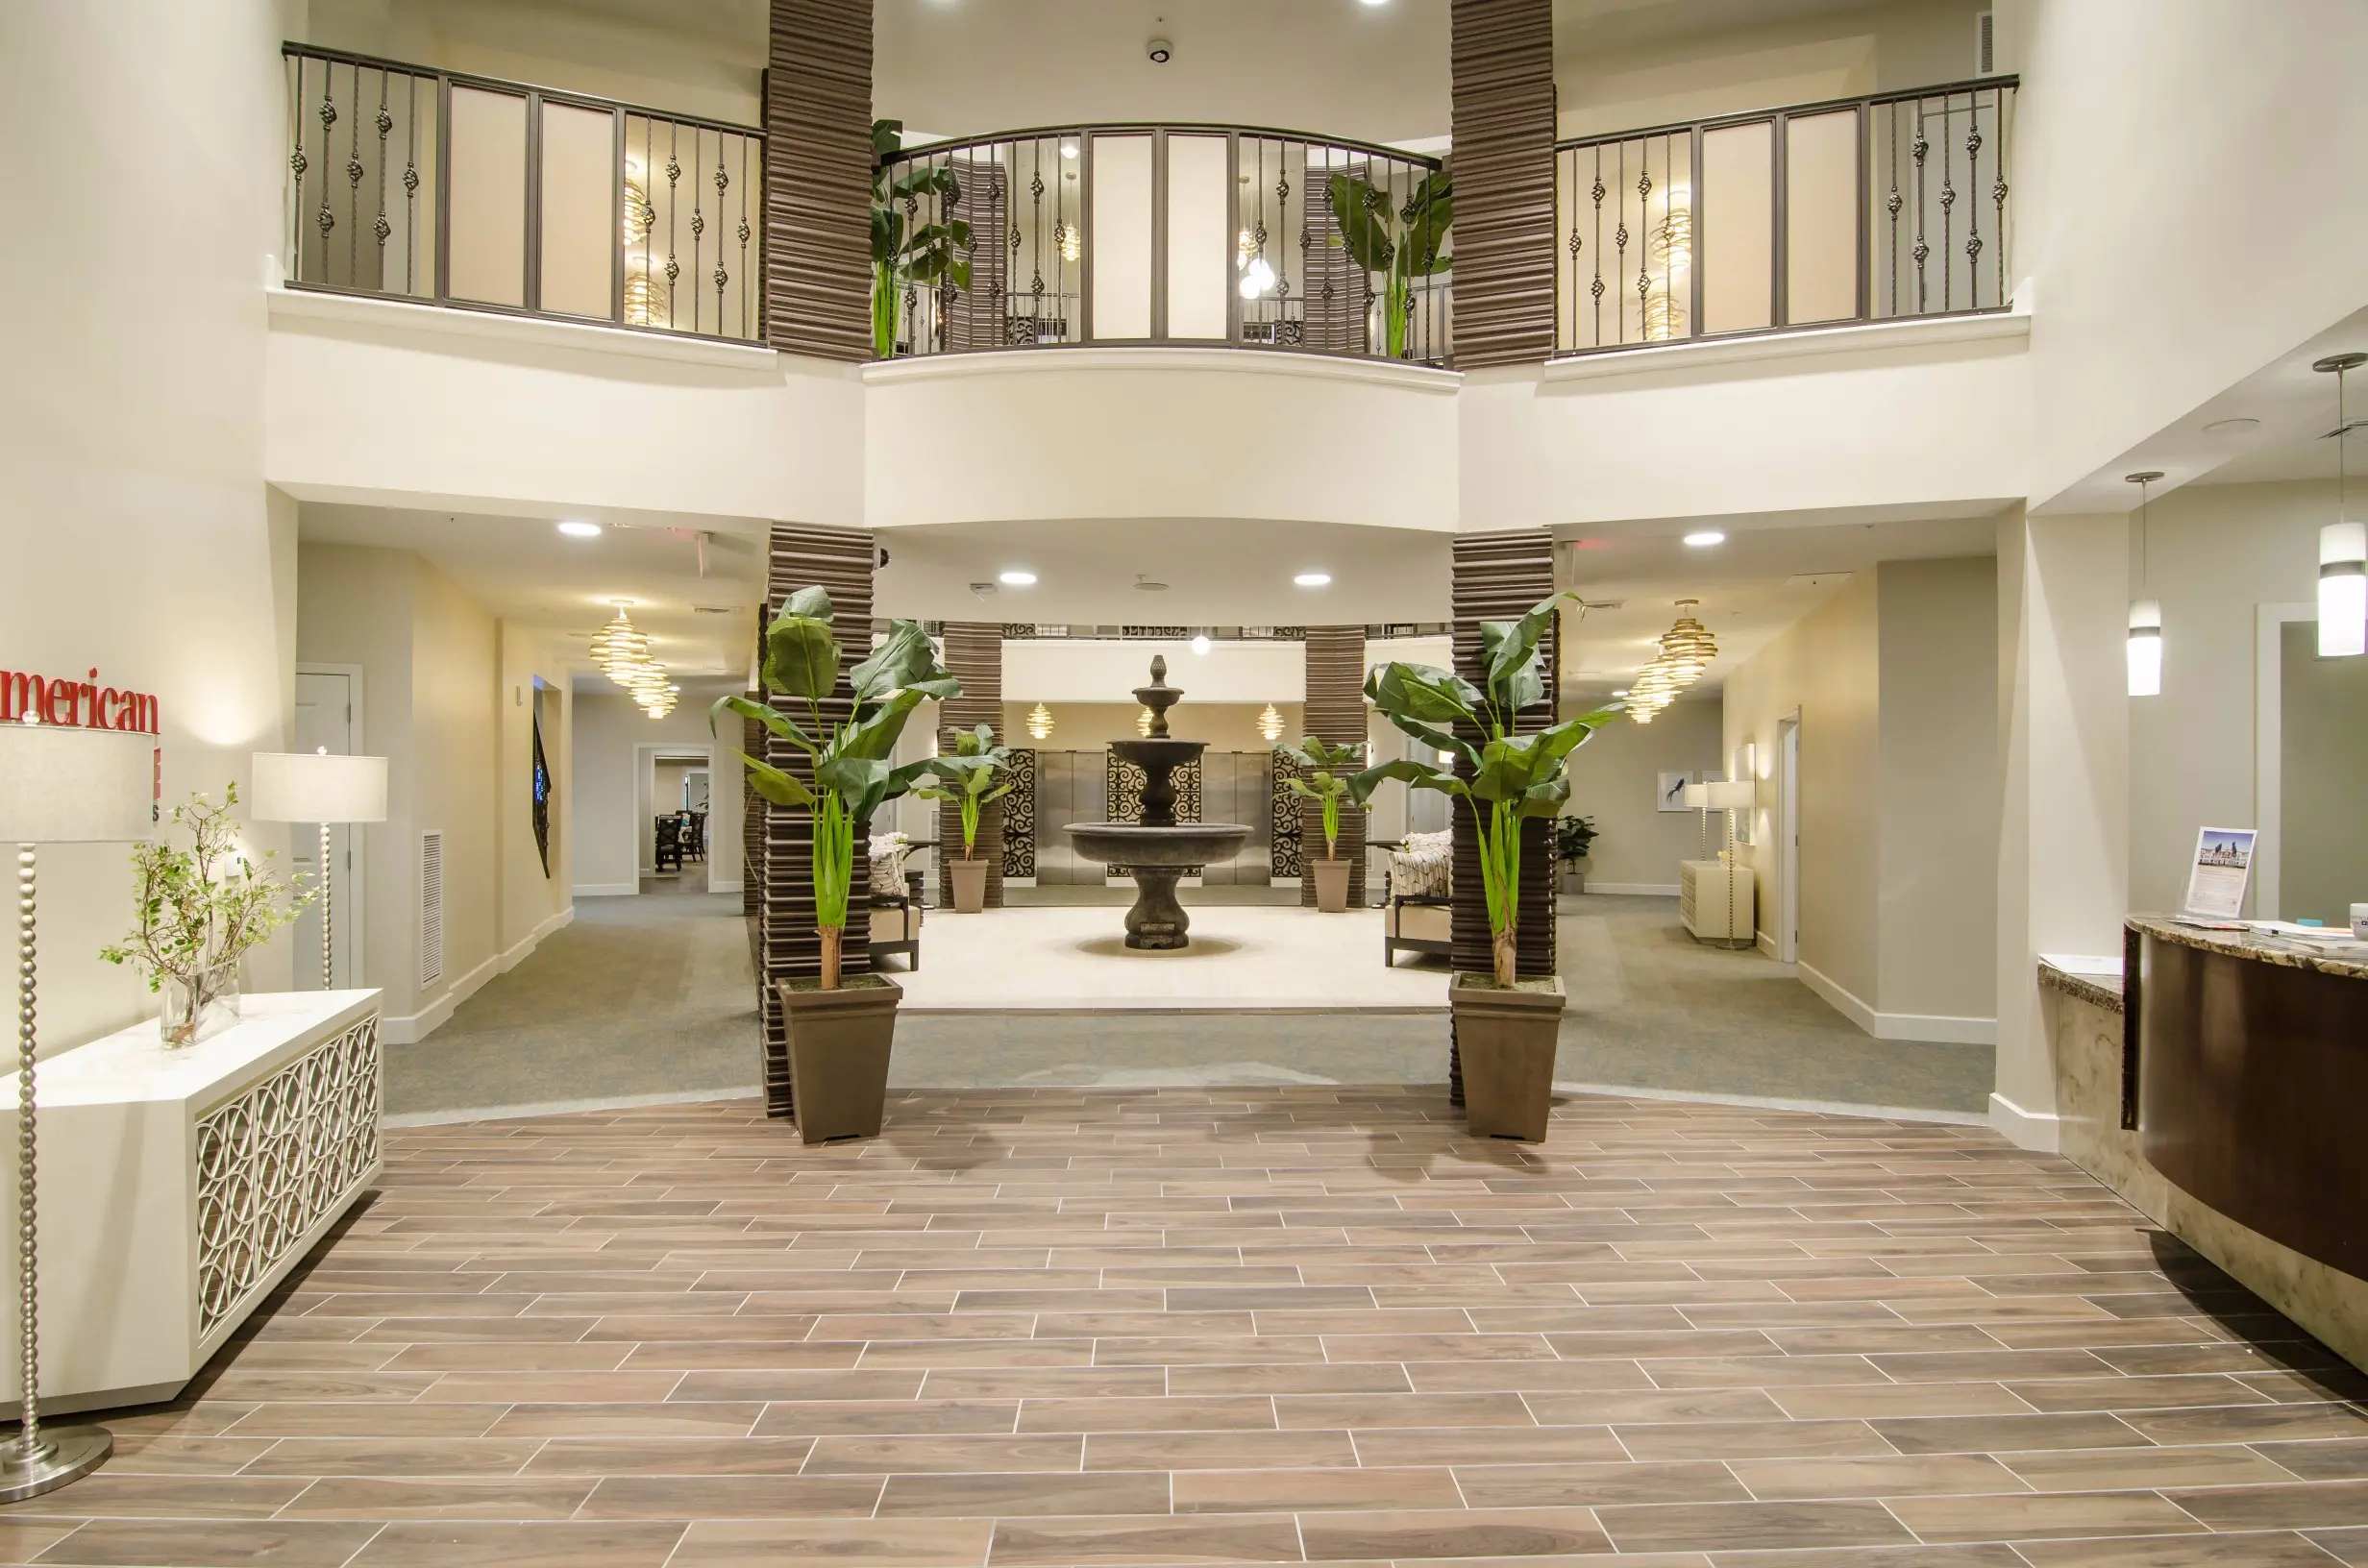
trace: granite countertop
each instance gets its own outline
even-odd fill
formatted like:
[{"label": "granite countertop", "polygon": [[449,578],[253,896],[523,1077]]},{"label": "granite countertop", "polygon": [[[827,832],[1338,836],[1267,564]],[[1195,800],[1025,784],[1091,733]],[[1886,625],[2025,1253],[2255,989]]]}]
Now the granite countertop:
[{"label": "granite countertop", "polygon": [[2126,924],[2143,935],[2203,950],[2246,958],[2277,966],[2307,969],[2348,978],[2368,979],[2368,942],[2330,947],[2303,940],[2259,931],[2224,931],[2202,929],[2159,917],[2133,916]]},{"label": "granite countertop", "polygon": [[2038,979],[2042,988],[2053,990],[2115,1013],[2124,1011],[2122,962],[2118,956],[2108,957],[2043,953],[2039,955]]}]

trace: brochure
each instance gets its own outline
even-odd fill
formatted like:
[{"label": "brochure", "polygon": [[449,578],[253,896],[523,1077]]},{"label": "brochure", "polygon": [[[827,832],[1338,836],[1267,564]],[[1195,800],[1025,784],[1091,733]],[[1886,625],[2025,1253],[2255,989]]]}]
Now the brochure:
[{"label": "brochure", "polygon": [[2182,916],[2198,920],[2235,920],[2240,916],[2246,895],[2257,833],[2254,829],[2225,829],[2206,826],[2201,828]]}]

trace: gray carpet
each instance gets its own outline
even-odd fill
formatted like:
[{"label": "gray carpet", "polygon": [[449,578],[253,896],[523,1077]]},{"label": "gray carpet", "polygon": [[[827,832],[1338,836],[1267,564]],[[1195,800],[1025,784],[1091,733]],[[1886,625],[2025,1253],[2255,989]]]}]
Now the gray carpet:
[{"label": "gray carpet", "polygon": [[[670,893],[579,900],[577,919],[511,972],[491,982],[424,1042],[387,1048],[385,1110],[395,1117],[668,1095],[690,1097],[754,1091],[757,1082],[756,1017],[738,896]],[[1702,946],[1681,930],[1672,899],[1591,896],[1566,899],[1560,926],[1562,968],[1570,991],[1556,1075],[1566,1083],[1738,1097],[1979,1114],[1991,1088],[1992,1047],[1872,1041],[1764,956]],[[903,1088],[1438,1082],[1445,1076],[1446,1020],[1432,1015],[1105,1014],[916,1015],[900,1020],[891,1083]],[[1281,890],[1202,889],[1231,897]]]}]

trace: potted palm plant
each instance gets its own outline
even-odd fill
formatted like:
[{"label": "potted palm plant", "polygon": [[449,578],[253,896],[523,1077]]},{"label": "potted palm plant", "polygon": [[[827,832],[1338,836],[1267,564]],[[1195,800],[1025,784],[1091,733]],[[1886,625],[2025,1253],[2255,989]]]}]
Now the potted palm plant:
[{"label": "potted palm plant", "polygon": [[955,731],[955,751],[935,758],[933,771],[945,783],[917,788],[914,793],[923,798],[954,802],[959,810],[963,838],[963,856],[950,864],[950,873],[956,913],[974,914],[983,911],[988,862],[976,857],[975,846],[983,807],[1006,795],[1013,786],[1006,780],[999,785],[996,778],[1008,770],[1009,749],[995,743],[991,726],[982,723],[973,731]]},{"label": "potted palm plant", "polygon": [[[1514,733],[1517,714],[1543,698],[1547,689],[1540,645],[1564,595],[1550,597],[1515,621],[1480,623],[1484,685],[1478,688],[1448,671],[1393,661],[1369,674],[1365,694],[1400,730],[1461,764],[1452,768],[1407,758],[1368,769],[1366,779],[1396,778],[1457,799],[1471,816],[1492,938],[1492,972],[1456,972],[1449,991],[1456,1038],[1463,1065],[1468,1126],[1474,1134],[1540,1140],[1545,1137],[1557,1034],[1566,997],[1560,976],[1517,976],[1516,945],[1523,821],[1555,817],[1569,795],[1568,755],[1618,711],[1600,709],[1525,735]],[[1485,737],[1476,745],[1454,732],[1459,723]]]},{"label": "potted palm plant", "polygon": [[1274,749],[1308,769],[1308,777],[1289,776],[1285,781],[1294,795],[1319,803],[1326,851],[1324,859],[1308,863],[1317,892],[1319,913],[1344,913],[1352,863],[1336,856],[1343,801],[1364,809],[1381,779],[1374,777],[1369,785],[1365,774],[1347,772],[1363,760],[1364,748],[1361,745],[1332,747],[1311,734],[1295,747],[1278,745]]},{"label": "potted palm plant", "polygon": [[821,705],[839,692],[841,649],[831,628],[832,602],[826,590],[815,585],[795,592],[767,629],[761,674],[767,690],[803,703],[803,720],[744,696],[727,696],[710,709],[710,732],[726,711],[755,721],[812,758],[812,782],[740,751],[755,791],[774,806],[810,814],[820,975],[777,983],[784,1012],[796,1120],[804,1142],[877,1134],[882,1121],[887,1072],[901,988],[884,976],[868,973],[842,980],[842,946],[854,882],[854,833],[882,806],[909,793],[937,759],[892,767],[888,760],[913,710],[924,700],[960,695],[959,682],[939,664],[935,648],[915,621],[896,621],[879,646],[846,675],[853,711],[845,721],[826,722]]},{"label": "potted palm plant", "polygon": [[1572,815],[1557,818],[1555,825],[1556,861],[1563,867],[1560,892],[1582,894],[1585,891],[1585,875],[1578,863],[1588,858],[1597,832],[1591,817]]},{"label": "potted palm plant", "polygon": [[1442,251],[1453,223],[1453,193],[1450,174],[1439,169],[1418,182],[1402,204],[1393,204],[1388,190],[1355,175],[1334,173],[1326,190],[1337,228],[1331,243],[1347,251],[1352,260],[1365,272],[1384,274],[1383,302],[1384,352],[1392,359],[1407,357],[1415,281],[1450,271],[1454,258]]},{"label": "potted palm plant", "polygon": [[[902,121],[875,120],[872,134],[876,162],[871,211],[872,316],[876,357],[886,360],[895,356],[900,300],[906,287],[967,292],[971,284],[973,230],[969,222],[950,215],[962,195],[958,178],[949,165],[924,163],[895,175],[883,160],[900,150]],[[920,201],[936,198],[943,220],[925,224],[914,221]]]}]

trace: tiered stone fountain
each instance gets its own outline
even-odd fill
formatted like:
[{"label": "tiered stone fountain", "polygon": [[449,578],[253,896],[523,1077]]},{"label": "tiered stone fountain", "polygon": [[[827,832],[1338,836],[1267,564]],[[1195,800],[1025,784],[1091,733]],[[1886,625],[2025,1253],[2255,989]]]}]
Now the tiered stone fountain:
[{"label": "tiered stone fountain", "polygon": [[1138,883],[1139,896],[1125,917],[1125,945],[1134,949],[1170,950],[1188,947],[1189,916],[1176,898],[1176,883],[1187,870],[1230,860],[1254,829],[1240,823],[1177,823],[1173,771],[1202,754],[1207,743],[1172,738],[1166,713],[1185,694],[1167,685],[1165,658],[1155,656],[1150,667],[1151,683],[1132,694],[1153,715],[1148,737],[1112,741],[1109,748],[1121,759],[1138,764],[1146,773],[1141,822],[1074,822],[1067,828],[1078,854],[1121,869]]}]

